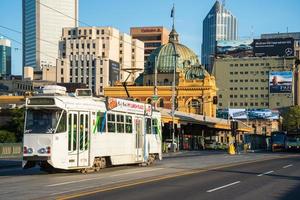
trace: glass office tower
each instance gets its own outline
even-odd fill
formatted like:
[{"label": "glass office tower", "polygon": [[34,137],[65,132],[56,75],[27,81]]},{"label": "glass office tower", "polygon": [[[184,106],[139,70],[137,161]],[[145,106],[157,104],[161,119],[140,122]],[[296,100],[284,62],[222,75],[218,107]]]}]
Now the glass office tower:
[{"label": "glass office tower", "polygon": [[0,76],[1,78],[6,77],[11,75],[11,44],[10,40],[0,38]]},{"label": "glass office tower", "polygon": [[238,35],[237,20],[226,8],[225,10],[224,6],[217,0],[214,5],[209,12],[203,21],[203,35],[201,57],[201,61],[204,66],[209,73],[213,72],[212,71],[212,62],[214,58],[216,45],[216,41],[221,40],[237,40],[238,38],[237,33]]},{"label": "glass office tower", "polygon": [[78,0],[23,0],[23,77],[24,75],[24,68],[32,68],[36,76],[34,79],[40,79],[42,75],[38,75],[44,66],[56,66],[56,60],[58,57],[58,49],[59,51],[58,43],[62,35],[62,27],[77,27],[78,23]]}]

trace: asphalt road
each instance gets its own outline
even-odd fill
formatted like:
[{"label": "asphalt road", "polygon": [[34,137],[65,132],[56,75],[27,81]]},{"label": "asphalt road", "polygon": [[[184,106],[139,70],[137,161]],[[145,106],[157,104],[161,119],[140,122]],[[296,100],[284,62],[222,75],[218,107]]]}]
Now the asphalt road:
[{"label": "asphalt road", "polygon": [[[162,199],[215,199],[220,199],[220,193],[224,199],[238,197],[241,199],[248,199],[256,197],[266,197],[266,195],[277,195],[275,199],[288,199],[289,195],[298,195],[297,191],[293,189],[300,186],[299,180],[300,172],[299,164],[300,155],[294,154],[277,154],[259,153],[230,156],[224,152],[198,152],[178,153],[168,157],[150,167],[127,166],[123,166],[105,169],[98,173],[84,174],[67,172],[63,173],[49,174],[42,172],[37,168],[23,170],[20,168],[10,168],[0,169],[0,199],[54,199],[61,198],[108,199],[151,199],[155,198]],[[272,171],[266,175],[256,176],[262,173]],[[238,165],[242,162],[248,162],[248,164]],[[256,163],[259,160],[269,160]],[[219,187],[225,187],[220,189],[215,189]]]},{"label": "asphalt road", "polygon": [[[174,200],[185,199],[205,199],[214,200],[225,199],[254,200],[262,199],[266,200],[270,199],[286,200],[291,199],[296,200],[300,200],[300,158],[293,158],[279,159],[240,165],[227,168],[222,168],[200,173],[196,172],[189,175],[182,176],[129,186],[120,186],[107,189],[99,188],[89,192],[78,193],[75,199],[91,199],[120,200],[128,199],[132,200],[147,199],[151,200],[164,199],[170,199]],[[64,196],[68,198],[73,196]]]}]

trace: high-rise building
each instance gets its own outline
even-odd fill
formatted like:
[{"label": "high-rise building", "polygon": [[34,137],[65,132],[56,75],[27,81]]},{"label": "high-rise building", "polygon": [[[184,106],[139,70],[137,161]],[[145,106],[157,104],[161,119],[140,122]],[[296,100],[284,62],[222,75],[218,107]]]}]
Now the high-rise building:
[{"label": "high-rise building", "polygon": [[46,66],[55,66],[58,55],[58,45],[62,32],[62,27],[76,27],[78,23],[78,0],[23,0],[23,77],[37,79],[42,79],[42,68]]},{"label": "high-rise building", "polygon": [[269,39],[286,38],[293,38],[294,40],[294,56],[296,56],[299,60],[300,58],[300,32],[290,32],[286,33],[275,33],[261,34],[261,38],[264,39]]},{"label": "high-rise building", "polygon": [[59,43],[59,50],[60,54],[57,63],[57,69],[54,71],[47,67],[43,69],[43,79],[56,81],[59,83],[83,83],[88,85],[96,95],[104,95],[104,87],[109,86],[113,86],[116,82],[121,81],[133,82],[144,70],[144,43],[136,39],[132,39],[132,37],[127,34],[119,32],[117,29],[110,27],[79,27],[77,28],[63,28],[63,31],[61,39]]},{"label": "high-rise building", "polygon": [[208,72],[211,73],[212,71],[213,61],[215,53],[216,41],[221,40],[237,40],[238,36],[238,32],[237,19],[226,9],[224,7],[221,3],[217,0],[203,21],[203,32],[202,49],[201,53],[202,53],[201,59],[202,65],[204,65]]},{"label": "high-rise building", "polygon": [[0,38],[0,77],[5,77],[11,75],[11,44],[10,40]]},{"label": "high-rise building", "polygon": [[137,39],[144,42],[144,59],[145,63],[147,61],[149,56],[154,50],[162,45],[166,44],[168,43],[170,31],[164,27],[160,26],[154,26],[152,27],[134,27],[130,28],[130,33],[132,37],[132,38]]},{"label": "high-rise building", "polygon": [[233,58],[219,58],[215,60],[213,73],[216,79],[216,84],[218,88],[217,94],[218,96],[218,108],[222,109],[231,108],[240,109],[238,108],[258,109],[262,108],[267,109],[276,109],[295,105],[299,98],[298,77],[295,72],[295,57],[282,57],[274,56],[272,57],[255,57]]}]

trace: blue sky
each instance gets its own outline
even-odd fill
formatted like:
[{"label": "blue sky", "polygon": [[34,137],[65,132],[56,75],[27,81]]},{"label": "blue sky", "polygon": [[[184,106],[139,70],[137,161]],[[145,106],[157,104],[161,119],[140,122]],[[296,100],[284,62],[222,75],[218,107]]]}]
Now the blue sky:
[{"label": "blue sky", "polygon": [[[176,29],[180,36],[180,41],[195,51],[199,56],[202,42],[202,22],[208,12],[216,0],[110,0],[106,1],[100,0],[79,0],[79,14],[80,20],[90,25],[97,26],[113,26],[128,34],[130,26],[150,26],[161,25],[170,28],[171,22],[170,13],[173,3],[175,3],[176,9]],[[280,32],[286,32],[288,27],[288,32],[296,32],[300,31],[300,16],[299,12],[300,4],[300,0],[226,0],[226,8],[230,10],[238,19],[239,33],[240,38],[244,39],[251,36],[251,31],[257,38],[261,33]],[[1,0],[0,13],[0,25],[9,27],[22,31],[22,0]],[[22,74],[22,53],[20,44],[12,41],[13,71],[14,74]],[[22,38],[21,35],[4,29],[0,27],[0,35],[3,34],[21,42]]]}]

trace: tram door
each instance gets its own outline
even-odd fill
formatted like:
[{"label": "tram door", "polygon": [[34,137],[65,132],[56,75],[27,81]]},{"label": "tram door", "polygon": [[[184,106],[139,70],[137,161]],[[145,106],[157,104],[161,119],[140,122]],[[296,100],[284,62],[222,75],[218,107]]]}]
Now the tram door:
[{"label": "tram door", "polygon": [[144,150],[143,146],[144,142],[143,129],[143,119],[141,118],[136,118],[135,121],[136,138],[136,145],[137,157],[137,161],[142,161],[143,159],[143,148]]},{"label": "tram door", "polygon": [[88,112],[70,112],[69,114],[68,147],[69,167],[77,167],[88,166],[89,164],[89,139],[90,135],[89,126],[89,116]]}]

